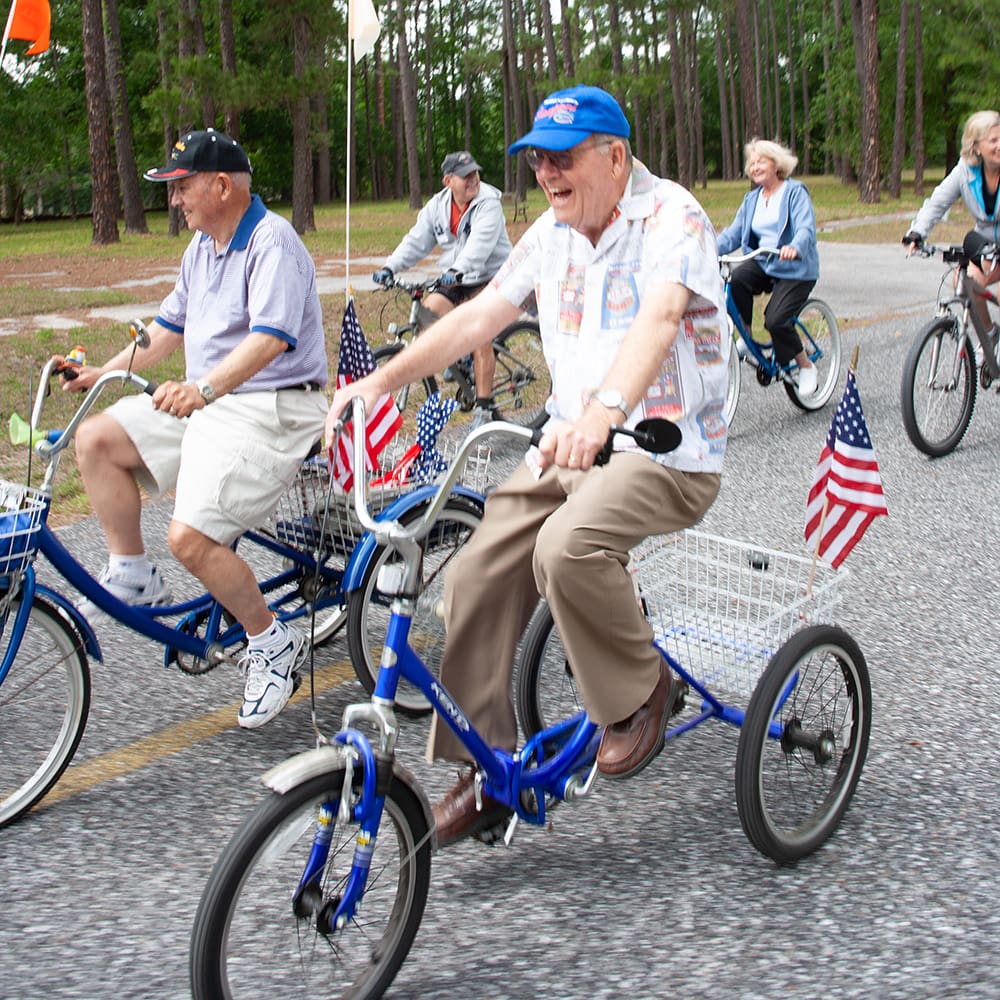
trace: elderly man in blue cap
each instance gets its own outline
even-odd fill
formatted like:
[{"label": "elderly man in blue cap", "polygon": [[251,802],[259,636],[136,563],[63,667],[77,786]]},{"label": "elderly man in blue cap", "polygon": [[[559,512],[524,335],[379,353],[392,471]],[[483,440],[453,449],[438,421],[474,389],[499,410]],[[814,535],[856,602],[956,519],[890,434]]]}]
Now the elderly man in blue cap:
[{"label": "elderly man in blue cap", "polygon": [[[699,520],[718,494],[726,441],[725,402],[729,338],[714,232],[704,211],[688,191],[654,175],[631,155],[629,124],[613,96],[594,86],[578,86],[551,94],[540,105],[529,133],[510,146],[510,153],[523,152],[551,206],[527,231],[489,286],[477,298],[455,310],[390,364],[333,396],[327,430],[357,393],[371,406],[381,394],[413,381],[488,340],[519,313],[522,302],[534,292],[553,386],[543,438],[523,463],[489,499],[483,521],[451,567],[444,596],[448,641],[441,665],[441,679],[488,744],[511,751],[518,737],[510,685],[515,647],[541,594],[548,602],[588,713],[604,730],[596,759],[600,773],[616,779],[636,774],[658,754],[680,686],[652,644],[653,634],[636,600],[628,567],[630,549],[650,534],[677,531]],[[508,813],[485,782],[477,799],[476,775],[469,770],[433,808],[439,845],[470,835],[491,840]],[[651,455],[620,434],[607,465],[594,466],[612,427],[664,416],[679,424],[683,441],[672,453]],[[436,718],[428,746],[429,757],[468,761],[470,755],[449,728]]]}]

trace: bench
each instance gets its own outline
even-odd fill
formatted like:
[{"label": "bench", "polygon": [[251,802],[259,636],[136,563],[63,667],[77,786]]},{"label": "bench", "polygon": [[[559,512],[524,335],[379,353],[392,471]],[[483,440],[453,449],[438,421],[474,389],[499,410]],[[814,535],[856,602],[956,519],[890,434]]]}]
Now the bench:
[{"label": "bench", "polygon": [[510,221],[515,223],[520,216],[527,223],[527,202],[525,197],[519,197],[516,193],[510,192],[506,192],[502,194],[502,201],[505,209],[509,208],[512,213]]}]

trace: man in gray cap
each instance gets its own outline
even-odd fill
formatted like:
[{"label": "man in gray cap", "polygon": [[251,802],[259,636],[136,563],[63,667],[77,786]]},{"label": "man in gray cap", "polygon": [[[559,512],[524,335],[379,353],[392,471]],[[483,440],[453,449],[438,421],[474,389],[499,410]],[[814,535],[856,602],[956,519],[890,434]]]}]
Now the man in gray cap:
[{"label": "man in gray cap", "polygon": [[163,381],[152,395],[129,395],[82,423],[76,435],[76,455],[86,490],[107,537],[110,560],[100,580],[109,593],[129,606],[169,604],[170,591],[157,566],[148,560],[142,534],[140,484],[153,498],[175,488],[175,503],[167,538],[172,553],[244,627],[249,644],[239,666],[245,675],[244,702],[237,716],[240,727],[257,728],[281,712],[294,688],[294,671],[309,648],[304,634],[274,619],[251,570],[230,546],[245,531],[261,524],[278,502],[310,448],[321,436],[326,406],[327,358],[313,260],[290,224],[251,193],[251,166],[245,150],[227,135],[208,128],[180,136],[165,167],[146,172],[147,180],[171,183],[170,202],[181,211],[193,236],[185,251],[174,289],[163,301],[150,327],[151,345],[132,360],[131,346],[100,366],[80,368],[77,377],[62,384],[65,391],[87,391],[105,370],[150,367],[180,348],[184,352],[186,372],[182,379]]},{"label": "man in gray cap", "polygon": [[[477,294],[500,268],[512,249],[506,230],[500,190],[480,181],[481,168],[469,151],[450,152],[442,162],[443,187],[421,210],[414,225],[372,279],[379,284],[391,284],[394,275],[420,261],[437,246],[442,250],[439,262],[442,272],[438,288],[424,300],[424,305],[440,317]],[[474,427],[493,418],[492,387],[495,362],[491,344],[485,344],[473,353],[477,400],[473,423]]]}]

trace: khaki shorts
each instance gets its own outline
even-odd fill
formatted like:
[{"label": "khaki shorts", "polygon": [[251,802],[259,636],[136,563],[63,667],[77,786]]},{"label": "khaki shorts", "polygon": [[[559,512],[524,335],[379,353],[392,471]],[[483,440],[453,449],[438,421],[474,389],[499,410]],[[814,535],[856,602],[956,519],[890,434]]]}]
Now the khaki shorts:
[{"label": "khaki shorts", "polygon": [[294,477],[301,462],[321,436],[328,405],[324,392],[289,390],[228,394],[181,421],[154,408],[148,395],[130,396],[119,400],[105,411],[119,422],[138,451],[145,467],[137,472],[137,481],[154,498],[176,487],[173,518],[197,530],[221,544],[229,545],[245,531],[263,524]]}]

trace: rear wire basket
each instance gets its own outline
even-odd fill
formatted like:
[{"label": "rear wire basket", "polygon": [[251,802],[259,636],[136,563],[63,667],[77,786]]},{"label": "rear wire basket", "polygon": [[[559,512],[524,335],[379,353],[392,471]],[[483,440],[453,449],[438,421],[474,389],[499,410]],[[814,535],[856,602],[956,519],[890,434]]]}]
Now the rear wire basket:
[{"label": "rear wire basket", "polygon": [[[346,493],[335,483],[331,486],[331,476],[326,455],[321,454],[304,462],[263,530],[283,543],[307,552],[337,552],[348,557],[364,531],[355,514],[353,492]],[[388,476],[405,459],[413,446],[391,442],[380,455],[381,468],[370,476],[368,491],[369,508],[375,516],[400,497],[422,486],[434,483],[440,474],[422,475],[411,469],[408,475]],[[481,445],[468,456],[458,482],[479,494],[484,494],[489,483],[491,453],[488,446]],[[460,438],[454,442],[438,442],[438,448],[443,462],[450,464],[462,442]],[[325,544],[321,544],[321,535],[325,523]]]},{"label": "rear wire basket", "polygon": [[0,577],[9,577],[23,572],[35,558],[39,543],[39,533],[43,513],[48,502],[47,496],[37,489],[0,479]]},{"label": "rear wire basket", "polygon": [[713,693],[746,704],[768,662],[790,636],[812,622],[831,621],[847,569],[834,570],[826,563],[688,529],[682,532],[650,537],[633,550],[632,569],[638,595],[659,643],[685,670]]}]

